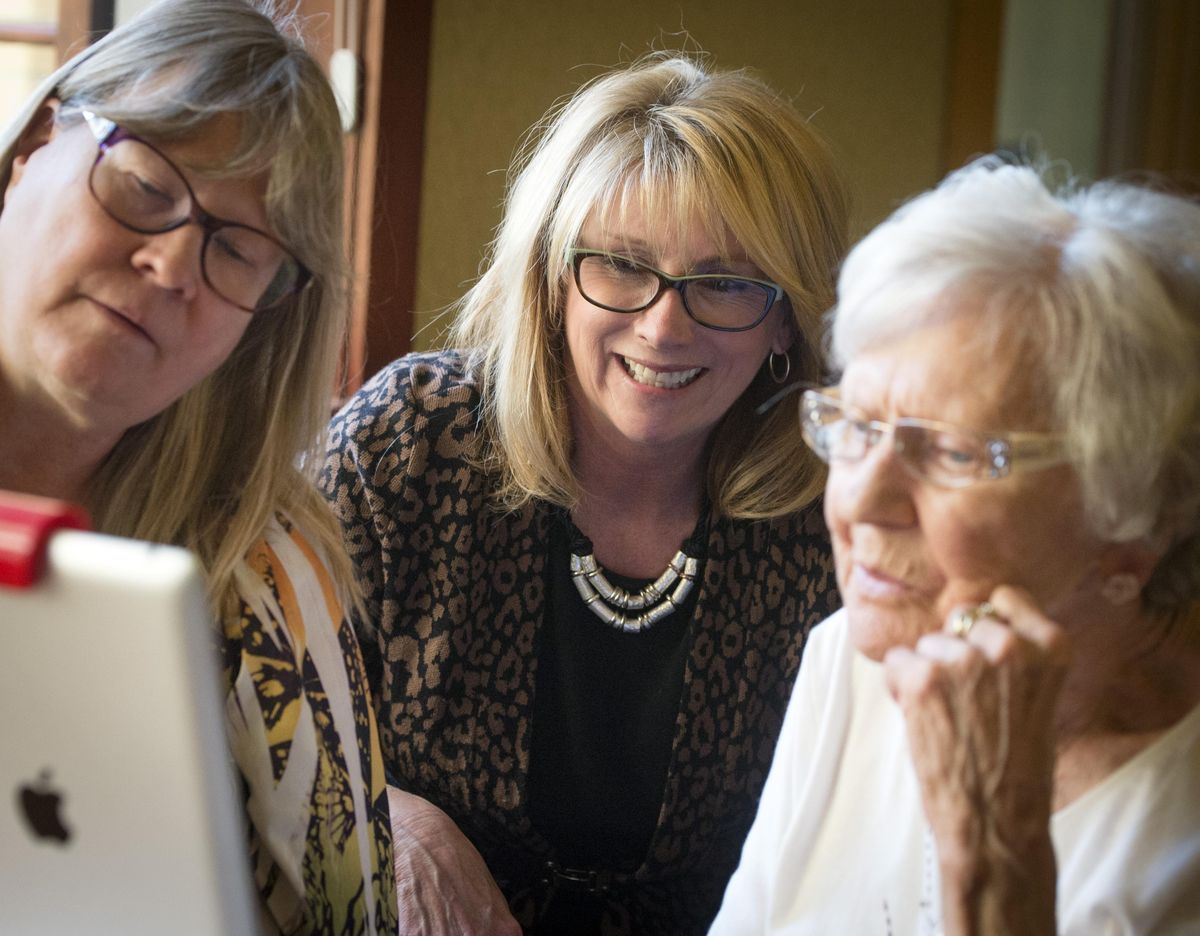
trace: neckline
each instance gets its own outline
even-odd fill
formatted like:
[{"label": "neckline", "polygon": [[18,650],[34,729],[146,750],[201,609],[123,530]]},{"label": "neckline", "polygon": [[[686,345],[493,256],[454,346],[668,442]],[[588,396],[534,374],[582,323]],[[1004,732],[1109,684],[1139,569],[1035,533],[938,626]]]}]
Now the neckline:
[{"label": "neckline", "polygon": [[1124,777],[1140,769],[1147,760],[1170,757],[1190,742],[1194,744],[1200,735],[1200,702],[1152,741],[1071,802],[1052,814],[1052,820],[1068,822],[1075,811],[1084,809],[1086,805],[1107,795],[1110,788],[1120,784]]},{"label": "neckline", "polygon": [[[682,542],[678,549],[700,560],[706,559],[710,513],[710,504],[706,497],[702,505],[696,524],[692,531]],[[569,508],[559,506],[556,512],[567,533],[569,550],[579,556],[595,552],[593,543],[578,527],[571,516]],[[654,581],[654,576],[645,579],[613,572],[612,574],[630,581]]]}]

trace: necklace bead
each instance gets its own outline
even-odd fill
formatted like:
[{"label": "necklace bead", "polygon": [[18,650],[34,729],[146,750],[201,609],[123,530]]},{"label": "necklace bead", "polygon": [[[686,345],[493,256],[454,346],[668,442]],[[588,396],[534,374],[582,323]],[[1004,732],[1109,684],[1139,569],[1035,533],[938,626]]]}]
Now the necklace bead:
[{"label": "necklace bead", "polygon": [[574,585],[584,604],[601,621],[625,633],[640,633],[683,607],[699,575],[700,558],[705,548],[709,512],[706,504],[700,513],[695,530],[671,559],[666,569],[651,583],[633,592],[615,585],[610,581],[596,560],[592,543],[575,525],[565,509],[561,515],[571,538],[570,573]]},{"label": "necklace bead", "polygon": [[[680,549],[672,559],[667,568],[655,581],[634,594],[610,583],[592,554],[580,555],[573,551],[571,555],[570,570],[574,584],[585,604],[598,618],[611,626],[628,633],[637,633],[651,626],[682,607],[694,585],[699,570],[699,560]],[[626,615],[624,611],[638,611],[633,615]]]}]

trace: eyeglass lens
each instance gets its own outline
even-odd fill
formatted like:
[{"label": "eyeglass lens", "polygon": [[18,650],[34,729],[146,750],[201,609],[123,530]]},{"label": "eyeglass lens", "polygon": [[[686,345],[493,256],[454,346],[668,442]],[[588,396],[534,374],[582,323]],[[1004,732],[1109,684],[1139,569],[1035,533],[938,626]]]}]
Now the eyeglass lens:
[{"label": "eyeglass lens", "polygon": [[[104,209],[118,222],[141,233],[161,233],[180,227],[194,217],[194,199],[186,182],[176,167],[151,147],[135,139],[123,139],[105,146],[90,175],[91,190]],[[223,299],[250,312],[275,305],[298,287],[303,274],[299,262],[273,239],[247,226],[213,220],[201,215],[196,218],[205,230],[201,269],[208,284]]]},{"label": "eyeglass lens", "polygon": [[[723,329],[741,329],[753,327],[763,318],[774,298],[774,291],[765,285],[749,280],[713,274],[689,278],[680,283],[684,304],[694,319],[702,324]],[[638,311],[648,306],[659,292],[661,281],[656,271],[622,257],[604,254],[581,256],[577,262],[577,283],[584,298],[596,304],[614,311]]]},{"label": "eyeglass lens", "polygon": [[803,434],[810,447],[825,461],[858,461],[887,434],[901,462],[916,475],[943,485],[958,486],[992,474],[992,468],[1003,469],[1007,464],[997,462],[998,454],[990,449],[987,440],[947,428],[906,420],[893,423],[851,417],[840,401],[809,391],[801,399],[801,418]]}]

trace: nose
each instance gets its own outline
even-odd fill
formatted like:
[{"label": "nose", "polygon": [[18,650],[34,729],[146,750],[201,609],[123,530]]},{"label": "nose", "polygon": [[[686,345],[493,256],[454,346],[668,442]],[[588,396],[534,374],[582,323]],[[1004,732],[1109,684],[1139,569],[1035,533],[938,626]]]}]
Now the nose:
[{"label": "nose", "polygon": [[188,300],[195,297],[202,282],[201,257],[204,233],[198,224],[188,223],[176,229],[159,234],[145,235],[142,242],[132,255],[131,262],[139,272],[151,278],[155,284]]},{"label": "nose", "polygon": [[853,460],[836,460],[831,463],[826,495],[832,510],[843,522],[893,527],[909,526],[916,523],[917,514],[913,498],[914,479],[901,463],[889,437],[883,436],[868,448],[861,458]]},{"label": "nose", "polygon": [[692,339],[697,324],[692,320],[683,304],[682,295],[678,289],[671,287],[665,289],[655,302],[637,315],[637,332],[640,337],[653,347],[660,347],[684,344]]}]

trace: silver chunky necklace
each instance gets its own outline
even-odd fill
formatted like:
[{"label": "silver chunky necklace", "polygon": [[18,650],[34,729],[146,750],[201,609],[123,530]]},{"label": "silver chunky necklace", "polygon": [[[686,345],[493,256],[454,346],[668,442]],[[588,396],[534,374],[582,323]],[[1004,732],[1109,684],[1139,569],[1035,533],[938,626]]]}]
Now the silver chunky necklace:
[{"label": "silver chunky necklace", "polygon": [[681,608],[693,588],[699,569],[699,559],[688,551],[690,546],[697,553],[696,542],[706,527],[707,513],[707,509],[701,513],[697,529],[676,553],[663,573],[652,583],[632,593],[610,582],[597,562],[590,542],[570,523],[574,536],[570,561],[570,573],[575,586],[585,605],[601,620],[615,628],[628,633],[641,632]]}]

